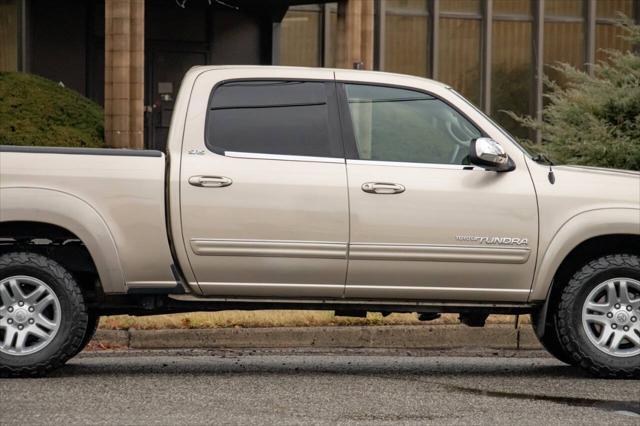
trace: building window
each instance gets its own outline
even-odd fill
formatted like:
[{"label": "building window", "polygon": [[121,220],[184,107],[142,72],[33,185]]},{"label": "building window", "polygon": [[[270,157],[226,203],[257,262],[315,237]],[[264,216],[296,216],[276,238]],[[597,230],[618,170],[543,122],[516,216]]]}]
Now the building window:
[{"label": "building window", "polygon": [[336,35],[337,27],[337,3],[326,3],[313,5],[291,6],[280,24],[280,30],[278,42],[279,55],[273,59],[275,64],[292,66],[331,67],[335,66],[337,43]]},{"label": "building window", "polygon": [[492,50],[491,115],[504,127],[513,134],[520,137],[527,137],[529,132],[518,124],[502,111],[512,111],[518,114],[529,114],[532,88],[532,24],[531,5],[529,0],[493,0]]},{"label": "building window", "polygon": [[318,5],[306,6],[291,7],[286,14],[282,21],[280,29],[279,64],[283,65],[298,66],[309,66],[313,67],[322,66],[322,10]]},{"label": "building window", "polygon": [[597,1],[596,6],[596,61],[606,60],[608,56],[604,49],[614,49],[624,51],[630,50],[632,47],[631,43],[621,37],[625,34],[623,30],[615,25],[620,13],[624,14],[627,18],[632,18],[634,14],[633,0],[609,0],[605,1]]},{"label": "building window", "polygon": [[430,75],[429,53],[430,47],[428,25],[428,15],[427,0],[386,0],[385,11],[384,58],[384,63],[383,67],[385,71],[401,73],[425,77]]},{"label": "building window", "polygon": [[19,42],[18,37],[18,4],[17,0],[0,0],[0,71],[18,71]]},{"label": "building window", "polygon": [[337,30],[337,22],[338,18],[337,7],[337,3],[329,3],[325,5],[324,14],[325,23],[324,44],[324,67],[336,67],[337,36],[336,38]]},{"label": "building window", "polygon": [[585,41],[584,32],[585,27],[584,20],[584,0],[566,0],[553,2],[545,2],[544,19],[544,42],[543,57],[545,66],[544,73],[553,81],[563,84],[562,75],[551,67],[560,63],[567,63],[579,69],[583,69],[585,60],[584,55],[585,50],[584,45]]},{"label": "building window", "polygon": [[448,84],[474,103],[480,105],[481,35],[481,26],[482,20],[480,0],[466,0],[453,2],[440,2],[440,10],[438,60],[439,65],[437,75],[439,80]]}]

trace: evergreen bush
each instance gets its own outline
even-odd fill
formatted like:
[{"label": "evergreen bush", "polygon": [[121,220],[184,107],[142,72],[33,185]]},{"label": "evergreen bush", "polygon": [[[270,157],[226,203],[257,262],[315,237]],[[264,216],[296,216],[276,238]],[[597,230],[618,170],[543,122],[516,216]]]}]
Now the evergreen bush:
[{"label": "evergreen bush", "polygon": [[104,133],[103,110],[99,105],[72,90],[47,79],[30,74],[11,72],[0,72],[0,144],[9,145],[28,145],[82,147],[104,147]]},{"label": "evergreen bush", "polygon": [[[563,86],[545,77],[547,103],[543,109],[542,123],[528,116],[520,116],[512,112],[507,113],[523,126],[541,131],[542,141],[538,144],[523,139],[523,144],[532,150],[546,155],[556,163],[588,165],[623,169],[640,170],[640,54],[638,50],[624,52],[613,50],[606,50],[609,59],[594,65],[594,74],[590,75],[567,64],[559,64],[553,67],[564,78]],[[637,49],[640,44],[640,26],[627,19],[622,19],[619,24],[625,31],[625,36]]]}]

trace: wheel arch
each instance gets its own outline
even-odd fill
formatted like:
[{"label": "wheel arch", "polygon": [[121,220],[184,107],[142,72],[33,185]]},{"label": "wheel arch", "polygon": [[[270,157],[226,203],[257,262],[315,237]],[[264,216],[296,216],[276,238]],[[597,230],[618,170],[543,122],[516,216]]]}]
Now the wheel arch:
[{"label": "wheel arch", "polygon": [[574,217],[565,223],[555,235],[538,265],[537,271],[529,301],[534,302],[544,301],[536,313],[536,332],[540,338],[544,335],[547,322],[547,313],[549,306],[555,303],[560,292],[574,271],[587,261],[607,254],[620,253],[628,253],[640,255],[640,209],[601,209],[583,213]]},{"label": "wheel arch", "polygon": [[83,200],[70,194],[56,190],[40,188],[2,188],[0,192],[0,237],[12,238],[16,235],[27,235],[30,227],[38,238],[50,238],[45,233],[49,232],[56,238],[70,237],[75,236],[86,249],[100,280],[102,290],[106,293],[126,293],[126,281],[114,239],[106,223],[97,211]]},{"label": "wheel arch", "polygon": [[612,254],[616,251],[629,250],[633,253],[640,254],[640,209],[622,209],[601,209],[588,211],[575,216],[563,224],[553,237],[538,264],[529,301],[542,301],[547,299],[554,282],[559,281],[559,274],[571,267],[576,262],[589,256],[597,256],[605,254]]}]

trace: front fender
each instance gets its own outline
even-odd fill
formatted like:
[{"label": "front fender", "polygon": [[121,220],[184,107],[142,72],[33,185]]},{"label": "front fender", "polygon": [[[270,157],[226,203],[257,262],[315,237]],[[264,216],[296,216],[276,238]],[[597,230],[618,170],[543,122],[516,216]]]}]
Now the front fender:
[{"label": "front fender", "polygon": [[626,208],[609,208],[585,211],[574,216],[563,224],[554,235],[538,262],[529,301],[538,301],[545,300],[556,272],[563,261],[570,252],[581,243],[594,237],[617,234],[629,234],[640,235],[640,209]]},{"label": "front fender", "polygon": [[12,187],[0,189],[0,222],[13,221],[32,221],[55,225],[64,228],[73,233],[84,243],[92,257],[100,277],[103,290],[107,293],[126,293],[126,281],[114,239],[105,221],[93,207],[81,199],[73,195],[57,190],[38,188]]}]

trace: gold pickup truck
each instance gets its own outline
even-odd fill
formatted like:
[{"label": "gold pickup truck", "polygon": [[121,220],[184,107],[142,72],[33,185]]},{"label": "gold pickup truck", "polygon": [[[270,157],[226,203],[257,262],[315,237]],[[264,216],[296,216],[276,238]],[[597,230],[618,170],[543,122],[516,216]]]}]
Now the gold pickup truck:
[{"label": "gold pickup truck", "polygon": [[531,314],[539,341],[558,359],[604,377],[638,377],[640,373],[640,172],[550,165],[524,151],[506,132],[447,85],[421,78],[376,72],[302,68],[234,66],[192,68],[185,76],[172,116],[167,152],[106,149],[72,149],[1,146],[0,155],[0,374],[4,376],[42,375],[62,365],[81,350],[93,336],[100,315],[127,313],[134,315],[228,309],[327,309],[343,315],[363,315],[367,312],[416,312],[426,321],[443,312],[458,313],[463,324],[482,327],[488,314]]}]

